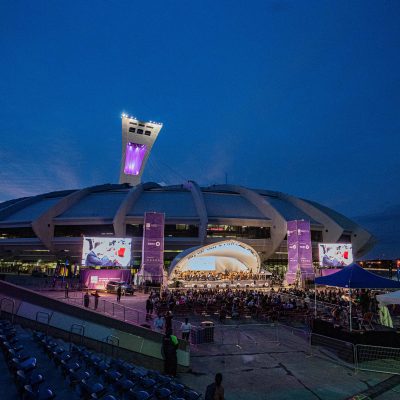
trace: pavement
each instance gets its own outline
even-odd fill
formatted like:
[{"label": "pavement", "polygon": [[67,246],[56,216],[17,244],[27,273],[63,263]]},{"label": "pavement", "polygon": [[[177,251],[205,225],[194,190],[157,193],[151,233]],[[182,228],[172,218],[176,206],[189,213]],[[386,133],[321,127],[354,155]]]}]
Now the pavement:
[{"label": "pavement", "polygon": [[[204,394],[208,384],[214,381],[215,372],[222,372],[226,399],[231,400],[287,400],[302,399],[341,400],[349,399],[358,394],[360,398],[386,400],[400,399],[400,376],[364,371],[355,372],[351,366],[322,350],[317,349],[310,353],[310,347],[301,330],[275,326],[246,324],[239,326],[219,325],[215,320],[215,342],[191,346],[191,371],[179,375],[180,380],[192,388]],[[134,296],[122,297],[121,304],[140,311],[145,316],[145,301],[149,295],[138,293]],[[47,291],[42,294],[62,300],[64,292]],[[116,303],[116,295],[101,294],[101,299]],[[71,292],[70,296],[81,296],[80,293]],[[195,322],[200,322],[202,318],[197,317]]]}]

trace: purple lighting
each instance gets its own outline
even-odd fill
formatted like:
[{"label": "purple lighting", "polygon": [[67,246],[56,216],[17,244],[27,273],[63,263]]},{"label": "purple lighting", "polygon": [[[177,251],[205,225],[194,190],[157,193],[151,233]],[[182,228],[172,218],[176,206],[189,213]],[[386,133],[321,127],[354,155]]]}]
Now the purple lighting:
[{"label": "purple lighting", "polygon": [[128,175],[139,175],[140,171],[146,152],[147,148],[145,144],[139,144],[128,142],[126,148],[126,155],[125,160],[124,173]]}]

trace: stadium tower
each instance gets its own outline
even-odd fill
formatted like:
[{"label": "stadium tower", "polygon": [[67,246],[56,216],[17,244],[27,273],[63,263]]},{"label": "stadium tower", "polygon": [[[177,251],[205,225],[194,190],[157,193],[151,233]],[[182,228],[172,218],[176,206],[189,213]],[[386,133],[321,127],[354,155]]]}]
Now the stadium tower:
[{"label": "stadium tower", "polygon": [[141,183],[141,179],[145,166],[153,145],[157,138],[162,126],[162,124],[151,121],[147,122],[140,121],[133,117],[123,114],[122,115],[122,153],[119,183],[127,183],[133,186]]}]

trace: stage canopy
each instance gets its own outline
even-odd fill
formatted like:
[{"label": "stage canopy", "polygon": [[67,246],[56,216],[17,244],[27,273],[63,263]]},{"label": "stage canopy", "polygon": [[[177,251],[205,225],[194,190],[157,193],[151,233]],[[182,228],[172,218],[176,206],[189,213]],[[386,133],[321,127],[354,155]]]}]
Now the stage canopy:
[{"label": "stage canopy", "polygon": [[362,288],[369,289],[377,289],[400,288],[400,282],[395,281],[381,277],[367,271],[355,263],[353,263],[338,272],[329,276],[321,277],[315,279],[315,284],[347,288],[362,289]]},{"label": "stage canopy", "polygon": [[376,296],[376,300],[377,299],[379,303],[387,305],[394,304],[400,304],[400,291],[396,291],[394,292],[378,295]]},{"label": "stage canopy", "polygon": [[183,252],[176,257],[171,264],[168,274],[170,280],[177,274],[188,271],[207,272],[221,273],[232,272],[243,272],[260,273],[261,264],[259,255],[252,247],[242,242],[234,240],[226,240],[200,247],[191,248]]}]

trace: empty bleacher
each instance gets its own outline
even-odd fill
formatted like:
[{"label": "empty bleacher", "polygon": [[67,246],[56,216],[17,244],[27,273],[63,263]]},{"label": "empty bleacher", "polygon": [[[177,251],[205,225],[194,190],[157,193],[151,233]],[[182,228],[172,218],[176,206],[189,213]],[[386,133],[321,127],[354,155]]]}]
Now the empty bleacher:
[{"label": "empty bleacher", "polygon": [[148,369],[119,358],[111,357],[103,353],[97,352],[84,346],[80,346],[42,332],[24,328],[5,319],[0,319],[0,345],[4,356],[0,356],[0,367],[3,373],[1,379],[1,398],[5,400],[10,399],[29,399],[47,400],[55,398],[68,400],[81,399],[99,399],[108,400],[123,399],[144,400],[148,399],[179,400],[192,400],[199,399],[201,395],[180,383],[177,379],[166,376],[157,371]]}]

